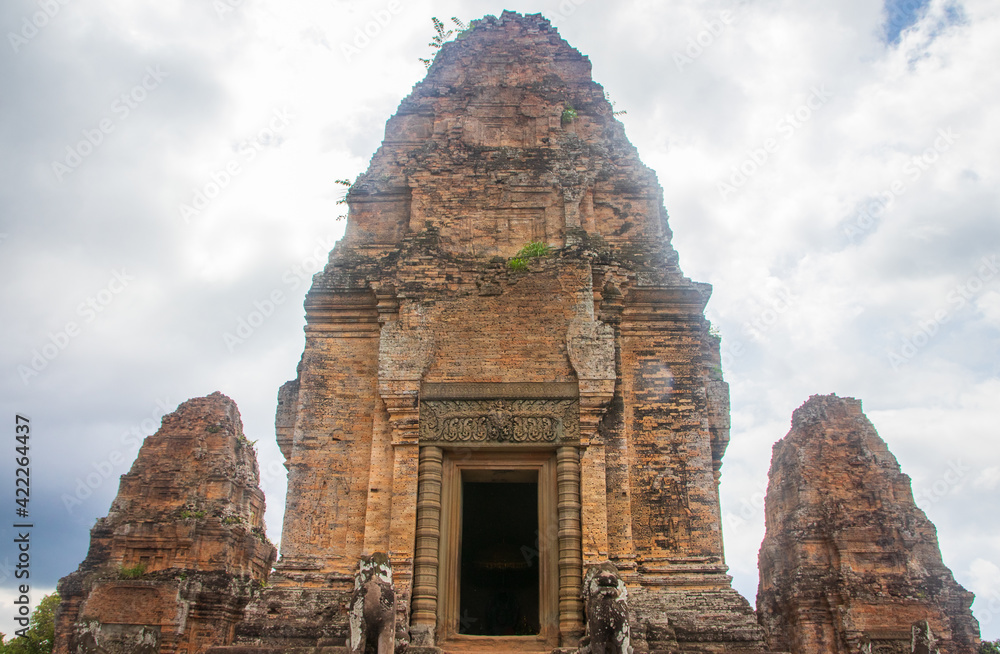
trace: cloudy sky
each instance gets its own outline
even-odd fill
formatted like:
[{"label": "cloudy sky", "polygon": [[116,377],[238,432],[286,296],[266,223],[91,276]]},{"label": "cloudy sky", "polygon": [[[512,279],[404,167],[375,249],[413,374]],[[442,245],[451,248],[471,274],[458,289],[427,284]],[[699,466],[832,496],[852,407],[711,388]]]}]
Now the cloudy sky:
[{"label": "cloudy sky", "polygon": [[[918,503],[936,523],[946,564],[978,598],[974,608],[986,637],[1000,638],[1000,441],[1000,221],[998,217],[1000,130],[1000,0],[797,0],[629,0],[450,1],[390,0],[9,0],[0,5],[0,304],[0,415],[12,437],[16,413],[32,420],[33,602],[84,559],[93,522],[105,513],[140,443],[180,401],[219,390],[238,401],[249,438],[258,439],[270,537],[278,539],[286,486],[272,428],[277,388],[293,375],[302,348],[303,294],[343,229],[340,178],[353,178],[365,168],[401,98],[424,76],[432,16],[471,19],[507,9],[546,15],[593,64],[595,77],[617,101],[627,133],[663,185],[682,267],[689,277],[715,285],[708,313],[723,335],[724,369],[732,388],[733,431],[721,481],[728,560],[736,587],[753,602],[757,584],[756,555],[763,533],[763,496],[772,443],[787,433],[791,412],[815,392],[856,396],[912,480]],[[15,554],[10,528],[3,527],[0,543],[0,631],[11,633]],[[0,462],[13,518],[13,438]],[[242,342],[226,337],[257,310],[266,315]]]}]

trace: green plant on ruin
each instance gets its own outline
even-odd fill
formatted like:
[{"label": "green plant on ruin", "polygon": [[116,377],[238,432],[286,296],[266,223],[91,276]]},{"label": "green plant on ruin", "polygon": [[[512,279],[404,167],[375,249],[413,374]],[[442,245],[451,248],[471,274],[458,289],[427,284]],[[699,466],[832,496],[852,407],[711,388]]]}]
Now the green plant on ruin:
[{"label": "green plant on ruin", "polygon": [[605,90],[605,99],[611,104],[612,108],[612,116],[618,116],[627,114],[627,110],[616,110],[615,107],[616,103],[611,98],[609,93]]},{"label": "green plant on ruin", "polygon": [[185,508],[180,514],[180,519],[185,520],[192,519],[199,520],[205,517],[207,511],[201,510],[192,511]]},{"label": "green plant on ruin", "polygon": [[132,566],[120,566],[118,570],[118,575],[120,579],[140,579],[146,572],[146,565],[140,562]]},{"label": "green plant on ruin", "polygon": [[[452,35],[457,33],[453,30],[446,30],[444,22],[436,17],[432,17],[432,23],[434,27],[435,33],[428,45],[437,51],[439,51]],[[455,16],[450,19],[459,30],[457,38],[464,38],[474,27],[478,21],[473,21],[467,25]],[[429,69],[433,62],[435,55],[429,58],[419,58],[420,61]]]},{"label": "green plant on ruin", "polygon": [[455,41],[460,40],[468,36],[475,28],[481,19],[475,19],[471,21],[466,25],[461,21],[453,16],[452,19],[461,29],[455,36]]},{"label": "green plant on ruin", "polygon": [[710,336],[719,339],[722,337],[721,332],[718,327],[714,325],[710,325],[708,332]]},{"label": "green plant on ruin", "polygon": [[517,257],[526,259],[545,256],[549,254],[551,250],[550,246],[542,242],[536,241],[532,241],[525,245],[521,249],[516,255]]},{"label": "green plant on ruin", "polygon": [[234,515],[230,515],[222,518],[222,524],[227,525],[234,525],[243,523],[242,517]]},{"label": "green plant on ruin", "polygon": [[512,271],[523,271],[528,269],[528,265],[526,260],[521,258],[513,258],[508,261],[507,267]]},{"label": "green plant on ruin", "polygon": [[251,530],[251,534],[256,538],[263,544],[269,544],[266,534],[263,528],[255,526]]},{"label": "green plant on ruin", "polygon": [[347,196],[353,184],[350,180],[345,178],[346,179],[337,179],[333,181],[337,184],[344,187],[344,196],[335,202],[338,205],[343,205],[348,203]]},{"label": "green plant on ruin", "polygon": [[[343,187],[344,189],[344,195],[336,201],[336,205],[348,205],[348,198],[353,182],[348,179],[344,178],[334,180],[334,183]],[[342,220],[347,218],[346,214],[337,216],[335,220]]]},{"label": "green plant on ruin", "polygon": [[577,112],[574,107],[570,104],[566,104],[562,113],[561,118],[561,122],[563,126],[567,125],[573,122],[578,116]]},{"label": "green plant on ruin", "polygon": [[513,271],[522,271],[528,269],[528,262],[533,258],[547,256],[551,250],[550,246],[542,242],[536,241],[532,241],[522,247],[516,255],[508,261],[507,268]]},{"label": "green plant on ruin", "polygon": [[210,433],[218,433],[220,430],[220,426],[213,424],[207,426],[206,431]]}]

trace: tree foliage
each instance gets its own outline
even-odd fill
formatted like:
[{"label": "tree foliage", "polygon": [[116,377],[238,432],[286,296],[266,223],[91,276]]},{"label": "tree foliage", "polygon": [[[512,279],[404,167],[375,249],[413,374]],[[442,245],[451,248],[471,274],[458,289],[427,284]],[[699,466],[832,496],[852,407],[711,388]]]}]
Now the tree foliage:
[{"label": "tree foliage", "polygon": [[[446,29],[445,23],[436,17],[432,17],[432,22],[435,32],[428,45],[436,51],[440,50],[450,37],[457,34],[457,38],[461,38],[467,34],[479,21],[475,20],[467,24],[456,17],[452,17],[451,20],[458,29],[458,32],[450,29]],[[436,54],[436,52],[429,58],[418,58],[429,69]]]},{"label": "tree foliage", "polygon": [[978,651],[978,654],[1000,654],[1000,639],[994,641],[983,641]]},{"label": "tree foliage", "polygon": [[54,622],[55,612],[60,600],[58,593],[43,597],[31,615],[30,624],[25,636],[20,636],[8,641],[4,640],[4,635],[0,633],[0,654],[51,654],[53,647],[55,626]]}]

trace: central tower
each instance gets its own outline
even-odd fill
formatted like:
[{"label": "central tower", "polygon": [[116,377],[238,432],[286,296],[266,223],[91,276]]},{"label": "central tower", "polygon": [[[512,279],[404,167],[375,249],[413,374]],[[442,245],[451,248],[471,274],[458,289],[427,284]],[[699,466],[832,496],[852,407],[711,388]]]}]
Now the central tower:
[{"label": "central tower", "polygon": [[[429,71],[387,123],[383,144],[348,193],[348,228],[306,297],[306,344],[296,378],[280,389],[276,436],[290,472],[280,560],[262,599],[252,606],[239,635],[246,642],[299,644],[347,636],[347,602],[360,556],[386,551],[393,566],[399,633],[415,652],[497,646],[503,651],[542,651],[575,646],[584,630],[580,590],[585,569],[610,559],[627,582],[635,650],[763,651],[762,637],[748,603],[731,588],[724,561],[717,481],[729,430],[728,388],[720,375],[719,344],[703,315],[711,287],[685,278],[678,266],[657,177],[637,157],[600,86],[592,81],[590,61],[563,41],[545,18],[508,13],[485,18],[442,48]],[[510,261],[529,243],[548,245],[547,254]]]}]

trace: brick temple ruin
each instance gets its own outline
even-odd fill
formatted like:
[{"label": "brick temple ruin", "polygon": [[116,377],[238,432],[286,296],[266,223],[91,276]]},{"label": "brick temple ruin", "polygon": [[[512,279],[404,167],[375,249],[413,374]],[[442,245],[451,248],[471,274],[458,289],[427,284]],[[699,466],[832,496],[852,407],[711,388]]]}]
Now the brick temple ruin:
[{"label": "brick temple ruin", "polygon": [[[962,654],[978,643],[978,628],[969,611],[971,596],[955,584],[941,562],[932,526],[912,503],[907,479],[900,475],[883,443],[862,457],[834,438],[826,446],[880,478],[878,487],[842,487],[845,513],[898,509],[885,498],[909,499],[903,517],[878,529],[808,533],[794,523],[807,509],[809,476],[797,478],[789,448],[810,448],[789,436],[772,469],[759,615],[731,586],[724,559],[718,485],[729,434],[729,390],[720,368],[719,343],[703,314],[711,286],[686,279],[678,265],[658,180],[639,158],[584,58],[542,16],[509,13],[483,20],[443,47],[426,75],[388,121],[383,144],[348,193],[348,228],[306,297],[306,342],[296,378],[280,388],[276,420],[277,440],[289,473],[279,561],[260,530],[263,499],[232,401],[219,394],[186,402],[144,446],[108,517],[93,528],[91,552],[79,571],[63,580],[56,650],[59,654],[139,651],[177,654],[376,651],[443,652],[910,652],[936,640],[942,654]],[[927,564],[936,585],[920,597],[918,574],[907,587],[879,581],[911,565]],[[801,628],[831,634],[823,648],[802,645]],[[861,561],[866,575],[838,587],[839,574]],[[838,611],[855,594],[884,596],[882,602],[851,601],[846,619]],[[801,583],[794,570],[807,561],[815,582]],[[884,535],[877,548],[864,550],[866,539]],[[853,558],[834,556],[846,542]],[[141,562],[142,574],[121,578]]]},{"label": "brick temple ruin", "polygon": [[815,395],[793,413],[791,432],[774,446],[766,500],[766,533],[759,555],[760,582],[757,601],[759,619],[769,635],[769,644],[777,651],[806,652],[863,652],[893,654],[910,651],[914,624],[927,623],[941,652],[975,652],[979,644],[979,627],[970,610],[974,595],[958,585],[942,560],[934,525],[914,503],[909,477],[901,473],[899,464],[863,413],[859,400]]}]

